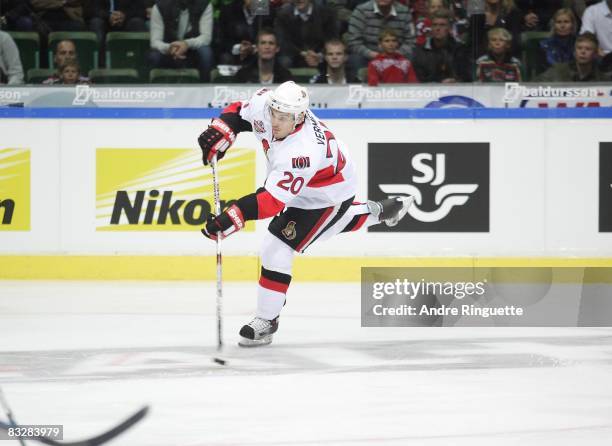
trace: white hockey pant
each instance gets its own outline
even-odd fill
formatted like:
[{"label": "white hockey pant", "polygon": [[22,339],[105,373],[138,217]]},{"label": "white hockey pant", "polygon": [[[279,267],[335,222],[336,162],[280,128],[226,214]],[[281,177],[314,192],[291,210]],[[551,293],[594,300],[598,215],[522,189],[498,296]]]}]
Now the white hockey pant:
[{"label": "white hockey pant", "polygon": [[[286,293],[290,283],[295,251],[271,233],[267,231],[260,254],[262,267],[258,286],[257,301],[257,312],[256,316],[270,321],[278,316],[285,302]],[[318,236],[317,241],[326,240],[342,232],[355,231],[379,223],[378,219],[370,214],[367,204],[360,203],[351,205],[343,216],[332,226]],[[328,222],[334,218],[335,213],[328,216]]]}]

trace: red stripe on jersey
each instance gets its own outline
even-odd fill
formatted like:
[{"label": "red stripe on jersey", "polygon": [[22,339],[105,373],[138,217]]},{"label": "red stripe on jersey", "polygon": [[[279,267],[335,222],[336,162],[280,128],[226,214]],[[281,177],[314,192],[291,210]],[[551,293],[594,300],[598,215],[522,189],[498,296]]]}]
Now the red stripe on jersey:
[{"label": "red stripe on jersey", "polygon": [[319,188],[327,186],[338,183],[344,181],[344,178],[341,172],[335,173],[335,166],[329,166],[316,172],[314,176],[310,180],[306,186],[314,188]]},{"label": "red stripe on jersey", "polygon": [[334,207],[328,207],[323,214],[311,230],[298,246],[296,247],[296,251],[300,252],[311,240],[317,232],[318,230],[328,218],[333,211]]},{"label": "red stripe on jersey", "polygon": [[225,113],[230,113],[237,114],[239,113],[242,106],[242,103],[239,101],[229,104],[224,110],[223,108],[222,114]]},{"label": "red stripe on jersey", "polygon": [[361,216],[360,216],[357,223],[355,225],[351,230],[351,232],[357,231],[358,230],[363,226],[366,221],[369,214],[365,214]]},{"label": "red stripe on jersey", "polygon": [[275,215],[282,211],[285,206],[283,202],[275,198],[266,190],[256,194],[257,203],[258,207],[258,215],[257,219],[264,219]]},{"label": "red stripe on jersey", "polygon": [[259,280],[259,285],[266,289],[286,294],[288,289],[289,285],[266,278],[262,276]]}]

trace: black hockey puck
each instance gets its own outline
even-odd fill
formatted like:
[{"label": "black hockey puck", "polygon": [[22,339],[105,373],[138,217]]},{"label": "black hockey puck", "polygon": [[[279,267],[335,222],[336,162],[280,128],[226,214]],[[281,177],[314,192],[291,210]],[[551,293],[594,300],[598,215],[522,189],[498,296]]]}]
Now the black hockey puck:
[{"label": "black hockey puck", "polygon": [[215,358],[217,357],[213,358],[213,362],[214,362],[221,365],[226,365],[227,363],[227,361],[220,358]]}]

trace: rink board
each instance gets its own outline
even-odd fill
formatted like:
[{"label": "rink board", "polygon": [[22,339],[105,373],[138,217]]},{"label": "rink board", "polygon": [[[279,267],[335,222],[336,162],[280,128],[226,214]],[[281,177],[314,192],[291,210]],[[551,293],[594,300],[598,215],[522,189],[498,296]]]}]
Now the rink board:
[{"label": "rink board", "polygon": [[[355,280],[360,266],[390,266],[418,263],[469,265],[482,261],[507,262],[578,262],[580,266],[609,265],[612,253],[612,135],[608,109],[592,109],[584,113],[540,110],[509,110],[451,113],[447,110],[426,114],[404,111],[321,111],[326,123],[348,147],[361,181],[358,198],[383,196],[417,189],[421,196],[415,210],[392,232],[363,231],[338,237],[310,249],[307,256],[296,259],[296,276],[314,279]],[[210,204],[210,170],[202,167],[195,139],[209,120],[202,119],[172,119],[172,110],[159,119],[159,113],[98,112],[94,109],[59,109],[30,118],[0,119],[1,152],[17,148],[28,155],[29,209],[20,187],[0,189],[0,278],[214,278],[212,269],[215,246],[202,237],[198,230]],[[265,178],[265,157],[253,134],[241,134],[222,169],[222,198],[237,198],[262,184]],[[268,222],[263,221],[223,243],[227,278],[249,280],[258,273],[257,253]],[[100,167],[101,154],[109,150],[120,155]],[[139,152],[150,165],[139,170]],[[6,221],[9,200],[12,204],[12,223]],[[61,110],[70,110],[70,116],[62,117]],[[122,151],[130,154],[123,162]],[[120,196],[124,207],[116,205]]]}]

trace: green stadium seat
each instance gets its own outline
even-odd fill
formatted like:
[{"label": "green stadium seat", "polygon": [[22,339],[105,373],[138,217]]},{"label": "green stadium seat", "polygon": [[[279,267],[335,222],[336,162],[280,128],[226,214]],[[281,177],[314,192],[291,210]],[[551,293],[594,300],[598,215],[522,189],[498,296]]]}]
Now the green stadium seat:
[{"label": "green stadium seat", "polygon": [[289,70],[293,77],[295,82],[300,83],[307,83],[315,76],[319,73],[318,69],[314,68],[290,68]]},{"label": "green stadium seat", "polygon": [[98,68],[98,56],[99,46],[96,34],[92,32],[61,31],[63,32],[53,32],[49,34],[48,42],[49,54],[49,66],[54,69],[53,54],[58,43],[63,40],[71,40],[75,43],[78,59],[82,73],[87,73],[92,69]]},{"label": "green stadium seat", "polygon": [[525,81],[533,80],[536,76],[537,61],[539,50],[539,43],[544,39],[550,37],[550,32],[544,31],[530,31],[521,33],[522,57],[523,69],[525,77]]},{"label": "green stadium seat", "polygon": [[38,33],[34,32],[25,32],[9,31],[9,33],[15,42],[19,50],[24,73],[27,73],[29,69],[35,68],[39,68],[40,52],[40,42]]},{"label": "green stadium seat", "polygon": [[32,68],[27,71],[26,76],[26,82],[29,84],[41,84],[45,80],[54,75],[56,71],[55,69],[48,69]]},{"label": "green stadium seat", "polygon": [[124,68],[122,69],[94,69],[89,71],[89,77],[92,83],[97,84],[128,84],[139,83],[140,79],[137,70],[130,68]]},{"label": "green stadium seat", "polygon": [[199,83],[200,81],[199,71],[196,69],[161,69],[157,68],[150,71],[150,83],[164,83],[168,84],[179,83]]},{"label": "green stadium seat", "polygon": [[150,49],[150,36],[148,32],[109,32],[106,38],[106,66],[113,69],[120,68],[132,68],[138,71],[141,81],[145,82],[148,81],[146,75],[148,71],[147,68],[148,53]]}]

